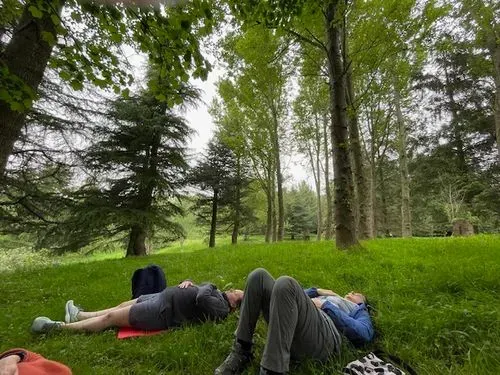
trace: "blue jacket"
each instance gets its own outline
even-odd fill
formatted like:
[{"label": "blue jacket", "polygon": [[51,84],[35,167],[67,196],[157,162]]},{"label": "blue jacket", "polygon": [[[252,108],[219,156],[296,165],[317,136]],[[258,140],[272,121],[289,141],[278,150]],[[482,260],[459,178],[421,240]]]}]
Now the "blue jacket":
[{"label": "blue jacket", "polygon": [[[349,314],[341,310],[331,302],[326,301],[322,304],[321,308],[333,321],[337,329],[355,345],[360,346],[373,340],[374,334],[374,330],[372,322],[366,306],[364,303],[359,304],[355,310]],[[303,290],[311,298],[319,297],[316,287]]]}]

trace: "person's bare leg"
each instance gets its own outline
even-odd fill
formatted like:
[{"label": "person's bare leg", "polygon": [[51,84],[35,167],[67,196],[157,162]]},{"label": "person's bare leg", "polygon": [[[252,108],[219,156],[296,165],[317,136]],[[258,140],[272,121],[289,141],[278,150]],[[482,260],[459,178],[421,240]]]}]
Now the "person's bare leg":
[{"label": "person's bare leg", "polygon": [[113,311],[119,310],[125,307],[130,306],[136,303],[138,299],[134,299],[132,300],[126,301],[114,307],[102,310],[90,312],[84,311],[79,311],[77,315],[78,320],[81,321],[96,317],[98,317],[104,315]]},{"label": "person's bare leg", "polygon": [[129,314],[132,304],[130,304],[122,308],[116,309],[116,308],[102,315],[93,317],[80,321],[72,323],[62,324],[61,329],[78,331],[99,332],[111,327],[130,327]]}]

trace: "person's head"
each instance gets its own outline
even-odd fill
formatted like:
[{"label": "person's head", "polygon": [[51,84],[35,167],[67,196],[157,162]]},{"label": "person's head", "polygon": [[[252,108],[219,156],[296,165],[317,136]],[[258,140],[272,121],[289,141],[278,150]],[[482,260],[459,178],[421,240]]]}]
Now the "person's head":
[{"label": "person's head", "polygon": [[365,296],[363,294],[355,292],[351,291],[353,292],[348,293],[344,298],[354,303],[358,304],[362,303],[366,304],[367,301]]},{"label": "person's head", "polygon": [[243,298],[244,293],[242,290],[236,289],[231,289],[225,292],[225,293],[230,306],[231,310],[233,310],[239,307]]}]

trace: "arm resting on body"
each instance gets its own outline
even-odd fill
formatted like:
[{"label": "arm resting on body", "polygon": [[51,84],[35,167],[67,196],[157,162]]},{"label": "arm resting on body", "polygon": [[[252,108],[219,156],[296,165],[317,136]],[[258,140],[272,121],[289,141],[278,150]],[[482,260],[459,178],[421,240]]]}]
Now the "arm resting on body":
[{"label": "arm resting on body", "polygon": [[230,310],[228,303],[222,295],[222,293],[218,291],[216,286],[213,284],[207,283],[209,284],[203,284],[198,287],[198,292],[196,298],[196,303],[206,315],[208,319],[213,320],[222,320],[226,318]]},{"label": "arm resting on body", "polygon": [[339,295],[337,294],[331,290],[318,288],[314,287],[310,287],[312,288],[305,289],[304,291],[308,297],[313,298],[321,296],[332,296]]},{"label": "arm resting on body", "polygon": [[337,329],[349,339],[354,345],[361,345],[369,342],[373,339],[374,333],[373,325],[367,309],[364,305],[360,306],[361,310],[357,312],[359,314],[355,319],[340,309],[329,301],[325,301],[321,307],[321,308],[333,321]]}]

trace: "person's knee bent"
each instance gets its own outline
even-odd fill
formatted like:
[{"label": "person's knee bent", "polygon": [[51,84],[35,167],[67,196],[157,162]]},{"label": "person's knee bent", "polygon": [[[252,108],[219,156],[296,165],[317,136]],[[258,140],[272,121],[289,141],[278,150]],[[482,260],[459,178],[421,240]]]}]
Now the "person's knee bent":
[{"label": "person's knee bent", "polygon": [[251,284],[255,282],[256,280],[260,280],[267,277],[272,277],[268,271],[266,269],[262,268],[256,268],[248,275],[247,280],[247,284]]},{"label": "person's knee bent", "polygon": [[292,292],[296,290],[303,290],[295,279],[289,276],[280,276],[276,281],[273,290],[274,293],[283,293]]}]

